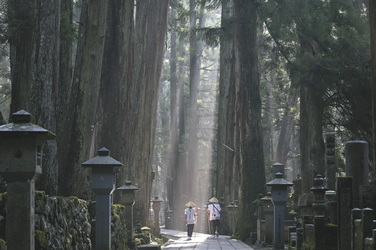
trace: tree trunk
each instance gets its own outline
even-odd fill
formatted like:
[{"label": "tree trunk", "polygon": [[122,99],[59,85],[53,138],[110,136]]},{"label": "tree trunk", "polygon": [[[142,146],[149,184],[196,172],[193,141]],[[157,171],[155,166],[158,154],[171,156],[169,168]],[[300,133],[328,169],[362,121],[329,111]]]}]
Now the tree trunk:
[{"label": "tree trunk", "polygon": [[[205,23],[205,18],[203,14],[203,5],[200,5],[200,9],[196,10],[196,0],[190,0],[190,72],[190,78],[189,113],[189,138],[188,167],[187,172],[188,180],[188,185],[186,189],[188,201],[189,200],[195,199],[197,203],[201,195],[198,188],[198,178],[199,169],[198,162],[198,133],[199,120],[198,117],[198,106],[197,102],[201,75],[200,73],[202,50],[203,46],[201,41],[197,38],[196,31],[197,27],[202,28]],[[197,26],[197,20],[199,21]],[[205,203],[205,200],[201,201]]]},{"label": "tree trunk", "polygon": [[[33,72],[33,76],[31,88],[30,109],[31,114],[36,118],[35,123],[55,133],[57,132],[56,114],[58,107],[59,58],[60,18],[60,0],[48,1],[36,0],[35,16],[34,35]],[[36,184],[36,188],[46,191],[49,195],[56,195],[58,187],[58,179],[57,140],[49,140],[43,144],[43,174]]]},{"label": "tree trunk", "polygon": [[[95,129],[98,133],[98,137],[95,144],[96,149],[104,147],[108,148],[111,152],[111,156],[126,165],[118,170],[116,181],[116,187],[123,186],[127,180],[127,159],[125,156],[126,148],[131,147],[127,142],[126,131],[130,115],[131,86],[132,74],[132,49],[133,27],[133,12],[134,4],[133,0],[110,0],[108,6],[107,19],[106,38],[104,48],[103,62],[97,112],[99,121]],[[115,193],[114,200],[118,201],[117,193]]]},{"label": "tree trunk", "polygon": [[[55,133],[56,133],[56,114],[58,99],[59,51],[60,0],[55,0],[47,3],[40,1],[9,1],[9,30],[13,30],[10,36],[10,52],[11,74],[12,89],[11,114],[21,109],[23,109],[31,113],[35,119],[33,122]],[[37,183],[37,188],[45,190],[49,194],[56,194],[57,190],[57,144],[55,139],[44,143],[43,148],[44,153],[43,162],[43,174]]]},{"label": "tree trunk", "polygon": [[[313,184],[313,178],[318,174],[324,175],[324,164],[325,148],[323,138],[323,98],[323,87],[318,79],[315,79],[313,66],[310,70],[305,77],[300,79],[300,141],[301,163],[302,189],[302,193],[308,193]],[[305,53],[313,53],[309,44],[302,35],[300,38],[301,52],[304,56]]]},{"label": "tree trunk", "polygon": [[[263,132],[263,146],[266,162],[269,168],[275,162],[274,151],[274,144],[273,140],[275,131],[274,114],[275,106],[275,100],[272,95],[273,80],[265,82],[265,107],[262,119],[262,123],[264,127]],[[272,71],[270,74],[274,75],[275,73]],[[271,77],[272,79],[275,77]]]},{"label": "tree trunk", "polygon": [[149,207],[151,195],[152,171],[152,161],[154,144],[158,94],[164,51],[165,40],[167,28],[167,12],[169,4],[169,0],[160,0],[157,5],[154,0],[146,0],[144,1],[137,1],[136,11],[136,20],[134,42],[134,63],[132,79],[131,106],[131,114],[127,137],[130,146],[127,150],[126,156],[129,169],[129,178],[141,189],[136,197],[135,210],[135,217],[140,221],[142,225],[146,225],[146,222],[149,215]]},{"label": "tree trunk", "polygon": [[306,193],[310,192],[310,189],[313,185],[313,178],[318,174],[325,175],[324,168],[324,157],[325,149],[323,140],[322,121],[323,108],[322,107],[322,96],[319,90],[313,86],[311,81],[310,87],[306,86],[300,86],[300,130],[301,162],[302,188],[302,192]]},{"label": "tree trunk", "polygon": [[297,101],[298,93],[294,90],[290,90],[288,94],[287,103],[283,118],[282,119],[282,124],[279,138],[277,146],[275,161],[283,164],[284,165],[286,164],[289,152],[291,151],[290,144],[292,137],[294,129],[294,117],[296,113],[295,109]]},{"label": "tree trunk", "polygon": [[69,115],[69,102],[72,83],[73,62],[72,61],[72,51],[73,37],[75,36],[73,26],[73,0],[61,0],[61,11],[60,34],[60,56],[59,73],[58,96],[58,107],[56,116],[57,122],[57,126],[56,131],[60,131],[56,134],[56,138],[58,150],[58,156],[59,168],[65,166],[67,158],[65,157],[67,153],[68,138],[69,132],[65,129],[69,129],[64,125]]},{"label": "tree trunk", "polygon": [[[235,117],[235,89],[234,56],[233,39],[228,38],[230,31],[226,23],[232,16],[232,3],[231,1],[226,5],[222,5],[222,16],[221,25],[224,33],[221,37],[220,54],[220,71],[219,86],[218,109],[217,155],[216,186],[216,193],[218,197],[224,197],[224,204],[230,204],[237,199],[237,188],[234,170],[237,168],[236,163],[236,152]],[[224,233],[229,233],[229,221],[223,218],[221,228]],[[225,208],[220,215],[226,217]]]},{"label": "tree trunk", "polygon": [[9,121],[11,122],[11,114],[22,109],[30,112],[30,102],[29,102],[31,95],[30,91],[33,73],[32,68],[33,63],[32,59],[34,48],[33,37],[35,1],[12,0],[14,1],[8,1],[9,30],[11,30],[9,42],[10,44],[10,57],[11,77],[12,89]]},{"label": "tree trunk", "polygon": [[70,137],[68,147],[68,153],[65,157],[69,159],[63,167],[59,169],[59,193],[64,196],[73,195],[85,198],[89,198],[91,188],[88,184],[86,175],[81,163],[93,157],[96,152],[92,151],[90,155],[92,137],[99,118],[97,111],[97,104],[99,92],[105,37],[107,6],[108,1],[97,0],[93,1],[83,0],[82,7],[79,31],[79,36],[72,88],[70,103],[70,109],[71,115],[66,124],[70,133]]},{"label": "tree trunk", "polygon": [[251,231],[256,230],[256,223],[254,215],[255,209],[252,202],[257,199],[260,193],[265,194],[265,175],[262,140],[261,117],[261,103],[258,73],[257,40],[257,13],[256,9],[258,4],[256,0],[236,0],[234,3],[234,13],[236,25],[235,32],[235,47],[236,68],[235,72],[239,72],[236,77],[237,109],[237,124],[239,127],[239,136],[240,138],[238,147],[240,156],[239,169],[239,177],[240,181],[239,194],[239,213],[237,217],[235,236],[241,239],[245,239],[249,237]]},{"label": "tree trunk", "polygon": [[[369,12],[370,22],[371,52],[372,86],[372,108],[373,140],[373,151],[371,152],[371,156],[373,159],[373,166],[374,164],[375,165],[376,159],[376,5],[375,1],[371,0],[369,0]],[[374,166],[371,175],[371,181],[374,185],[376,181],[376,167]]]},{"label": "tree trunk", "polygon": [[[179,122],[178,125],[179,129],[177,151],[177,161],[176,168],[174,174],[174,214],[175,212],[174,221],[174,225],[176,229],[180,228],[184,229],[184,221],[180,220],[178,213],[184,209],[184,202],[182,202],[183,192],[183,188],[185,187],[187,179],[184,171],[187,167],[187,151],[185,115],[186,113],[186,99],[184,91],[185,87],[186,76],[186,65],[185,60],[179,60],[178,67],[179,74],[178,83],[178,118]],[[184,37],[181,33],[179,37],[178,54],[177,58],[185,58],[184,43]]]},{"label": "tree trunk", "polygon": [[170,41],[171,39],[170,70],[170,134],[170,143],[171,149],[169,154],[169,158],[167,174],[166,179],[166,184],[168,204],[168,209],[173,209],[174,205],[174,190],[175,168],[177,167],[178,145],[178,131],[177,127],[178,123],[177,116],[177,85],[178,81],[177,74],[177,64],[178,60],[177,53],[176,40],[177,38],[175,22],[176,16],[176,1],[171,1],[170,4],[171,8],[170,15],[171,36]]}]

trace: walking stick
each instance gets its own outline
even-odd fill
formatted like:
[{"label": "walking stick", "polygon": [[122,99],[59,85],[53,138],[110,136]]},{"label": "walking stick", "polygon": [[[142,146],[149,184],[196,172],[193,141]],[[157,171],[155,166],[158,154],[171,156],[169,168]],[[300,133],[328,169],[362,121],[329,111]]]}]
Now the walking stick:
[{"label": "walking stick", "polygon": [[210,219],[210,213],[209,215],[206,211],[206,213],[208,220],[209,234],[211,234],[211,230]]},{"label": "walking stick", "polygon": [[196,207],[196,219],[195,234],[195,239],[196,237],[197,230],[198,224],[198,217],[199,219],[198,214],[198,207]]}]

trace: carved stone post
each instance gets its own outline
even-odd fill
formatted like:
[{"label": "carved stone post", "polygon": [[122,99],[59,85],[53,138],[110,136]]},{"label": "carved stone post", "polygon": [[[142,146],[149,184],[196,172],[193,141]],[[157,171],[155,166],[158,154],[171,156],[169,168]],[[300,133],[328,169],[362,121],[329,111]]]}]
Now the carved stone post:
[{"label": "carved stone post", "polygon": [[31,123],[31,115],[27,112],[22,110],[12,114],[13,123],[11,123],[0,126],[0,174],[4,177],[7,182],[7,191],[8,193],[6,205],[7,212],[6,217],[6,231],[7,249],[13,250],[22,249],[35,249],[35,218],[35,203],[34,199],[35,195],[35,182],[42,173],[42,144],[43,140],[56,138],[54,134],[47,130]]},{"label": "carved stone post", "polygon": [[114,190],[114,168],[122,166],[122,164],[109,156],[110,152],[107,148],[101,148],[98,152],[98,156],[95,157],[81,164],[84,167],[92,167],[92,188],[96,196],[96,220],[95,245],[95,249],[100,250],[111,250],[111,206],[112,202],[111,199],[111,195]]}]

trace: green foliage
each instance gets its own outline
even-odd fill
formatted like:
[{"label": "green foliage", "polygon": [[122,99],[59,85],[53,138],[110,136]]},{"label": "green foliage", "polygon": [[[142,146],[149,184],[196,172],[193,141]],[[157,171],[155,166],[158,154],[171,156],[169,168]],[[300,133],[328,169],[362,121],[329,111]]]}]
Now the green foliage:
[{"label": "green foliage", "polygon": [[[324,116],[326,124],[336,127],[340,134],[342,140],[347,140],[353,138],[359,138],[368,141],[372,140],[370,75],[371,77],[369,64],[370,50],[369,26],[367,12],[368,1],[349,1],[345,0],[323,1],[315,1],[303,0],[298,2],[289,0],[281,1],[260,1],[259,13],[261,21],[266,29],[264,33],[264,41],[261,45],[269,55],[270,61],[261,65],[267,69],[280,68],[285,63],[292,84],[302,83],[306,85],[309,81],[304,80],[306,76],[313,75],[315,84],[325,90],[323,98],[326,106]],[[273,95],[278,105],[286,95],[280,88]],[[309,53],[301,51],[301,44],[307,44],[312,49]],[[283,81],[280,85],[287,86],[288,81]],[[265,77],[265,83],[271,78]]]},{"label": "green foliage", "polygon": [[200,28],[202,29],[197,29],[197,31],[199,39],[204,40],[208,46],[214,47],[218,47],[220,42],[219,40],[221,32],[221,28]]},{"label": "green foliage", "polygon": [[71,42],[71,43],[77,39],[78,29],[78,25],[73,23],[70,18],[68,13],[64,11],[61,12],[60,23],[60,30],[61,36],[62,36],[68,41],[66,42]]},{"label": "green foliage", "polygon": [[33,30],[34,18],[34,6],[32,1],[10,1],[6,12],[1,14],[5,15],[5,22],[7,25],[6,33],[2,33],[5,35],[5,40],[11,40],[18,43]]}]

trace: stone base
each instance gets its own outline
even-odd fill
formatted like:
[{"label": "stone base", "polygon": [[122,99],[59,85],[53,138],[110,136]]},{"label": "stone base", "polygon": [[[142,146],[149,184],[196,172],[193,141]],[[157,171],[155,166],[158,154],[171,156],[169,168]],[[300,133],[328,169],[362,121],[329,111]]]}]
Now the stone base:
[{"label": "stone base", "polygon": [[161,246],[160,245],[156,245],[151,244],[147,245],[143,245],[137,246],[137,249],[141,249],[156,250],[161,250]]}]

